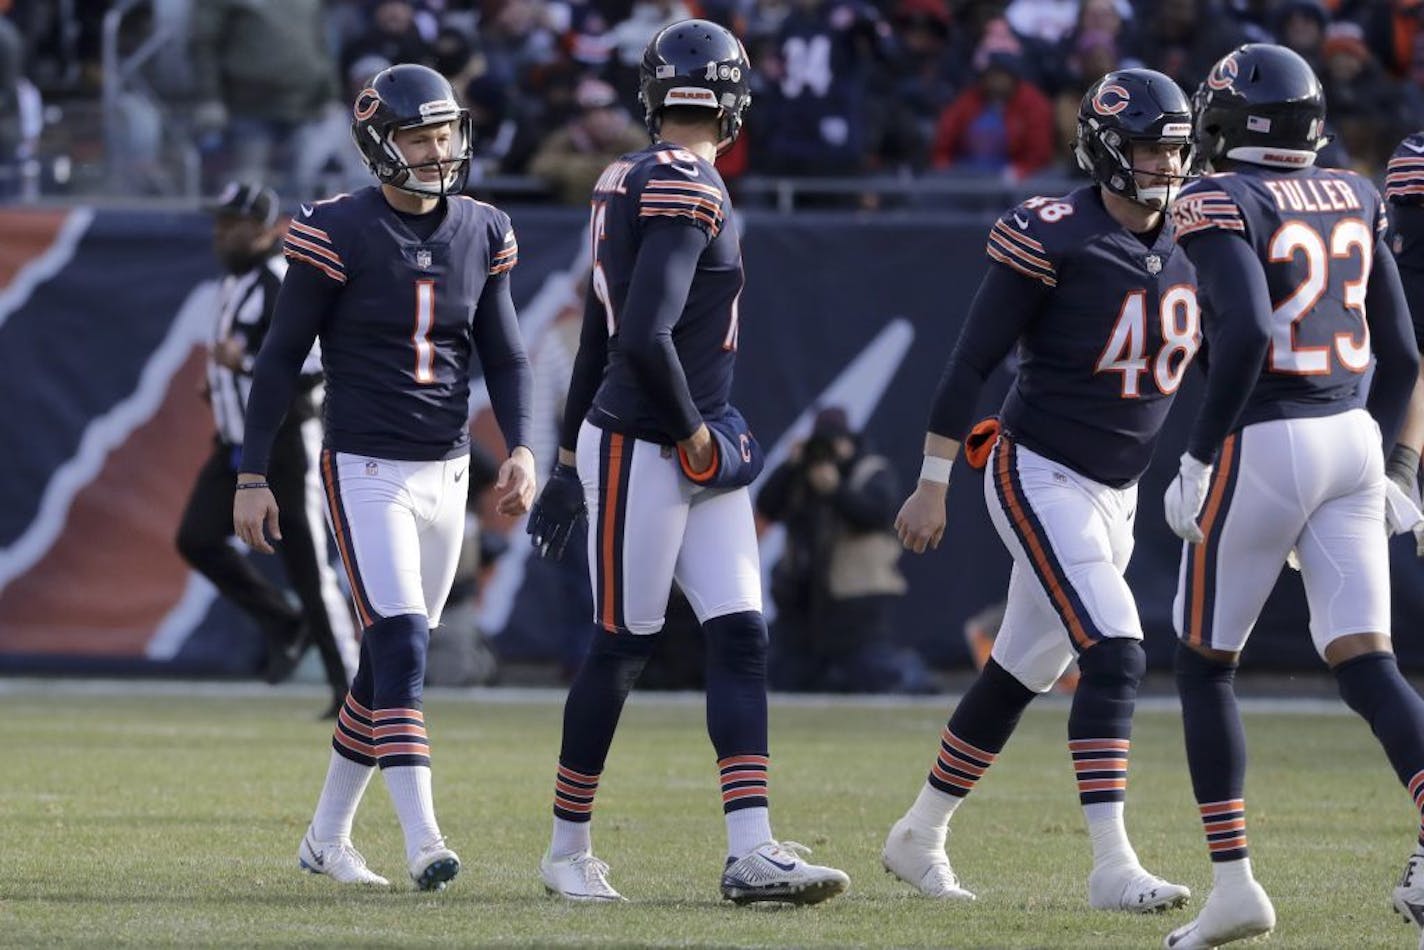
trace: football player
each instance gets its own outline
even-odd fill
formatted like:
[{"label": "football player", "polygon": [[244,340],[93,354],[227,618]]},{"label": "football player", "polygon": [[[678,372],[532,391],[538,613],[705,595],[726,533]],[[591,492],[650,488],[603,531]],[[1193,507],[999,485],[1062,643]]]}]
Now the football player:
[{"label": "football player", "polygon": [[294,386],[302,358],[319,335],[327,385],[325,450],[321,462],[330,518],[364,630],[358,670],[338,719],[325,786],[299,850],[300,866],[345,883],[384,884],[350,843],[352,819],[374,767],[380,766],[403,830],[408,871],[420,890],[440,889],[459,871],[459,858],[444,843],[433,808],[430,755],[421,702],[429,628],[438,624],[460,553],[468,489],[468,395],[474,354],[479,356],[499,426],[511,451],[500,468],[496,490],[502,514],[525,513],[534,493],[534,462],[528,447],[532,381],[508,285],[518,246],[507,214],[459,194],[470,159],[470,121],[444,77],[423,66],[402,64],[379,73],[354,101],[353,138],[379,185],[304,207],[290,226],[284,249],[291,265],[281,290],[272,329],[257,359],[233,518],[243,541],[269,551],[264,526],[278,539],[276,502],[265,484],[269,448]]},{"label": "football player", "polygon": [[[930,773],[911,809],[891,828],[881,855],[886,868],[929,898],[973,900],[954,874],[944,850],[948,821],[1003,749],[1029,702],[1049,688],[1076,658],[1080,676],[1068,721],[1068,745],[1094,856],[1086,895],[1093,909],[1145,912],[1183,905],[1191,892],[1144,870],[1127,836],[1123,817],[1133,708],[1146,663],[1137,606],[1123,574],[1132,552],[1138,480],[1147,466],[1165,417],[1199,342],[1199,314],[1192,266],[1175,245],[1167,212],[1190,167],[1190,103],[1168,76],[1142,68],[1105,74],[1083,97],[1078,114],[1075,159],[1095,182],[1060,198],[1032,198],[1002,216],[988,234],[989,265],[939,385],[930,415],[920,481],[896,518],[899,537],[916,554],[938,545],[946,527],[945,501],[951,468],[963,445],[969,465],[986,465],[985,494],[992,519],[1013,560],[1005,615],[989,659],[945,725]],[[990,372],[1017,346],[1020,368],[997,423],[980,424],[966,437],[978,393]]]},{"label": "football player", "polygon": [[592,273],[562,429],[557,467],[530,519],[529,531],[541,553],[558,554],[576,520],[587,511],[589,560],[598,630],[567,697],[555,786],[553,838],[539,868],[548,891],[572,900],[621,900],[592,849],[590,830],[595,793],[626,697],[654,648],[675,579],[694,610],[707,640],[707,726],[716,754],[728,843],[721,890],[726,900],[812,904],[845,891],[849,878],[839,870],[809,864],[790,846],[774,839],[769,820],[766,669],[767,629],[763,618],[757,540],[748,489],[764,459],[729,399],[738,338],[738,297],[744,282],[740,246],[727,189],[712,162],[737,137],[749,99],[750,66],[741,43],[728,30],[705,20],[672,23],[652,37],[640,67],[640,95],[653,145],[610,163],[593,189],[590,227]]},{"label": "football player", "polygon": [[[1245,828],[1245,739],[1232,685],[1238,657],[1283,566],[1294,551],[1309,603],[1311,640],[1333,673],[1345,702],[1368,722],[1416,803],[1424,803],[1424,703],[1400,673],[1391,649],[1388,534],[1413,528],[1421,518],[1414,501],[1385,475],[1385,446],[1393,446],[1416,378],[1419,357],[1397,269],[1384,239],[1388,218],[1374,184],[1353,172],[1316,167],[1326,108],[1320,83],[1305,60],[1285,47],[1251,43],[1218,60],[1196,95],[1195,146],[1214,172],[1189,185],[1172,209],[1178,243],[1197,267],[1210,357],[1207,388],[1164,505],[1168,524],[1185,541],[1173,617],[1179,637],[1176,665],[1188,764],[1212,863],[1213,889],[1196,919],[1165,937],[1167,948],[1205,948],[1270,931],[1276,920],[1271,902],[1252,874]],[[1375,377],[1362,407],[1361,382],[1373,359]]]}]

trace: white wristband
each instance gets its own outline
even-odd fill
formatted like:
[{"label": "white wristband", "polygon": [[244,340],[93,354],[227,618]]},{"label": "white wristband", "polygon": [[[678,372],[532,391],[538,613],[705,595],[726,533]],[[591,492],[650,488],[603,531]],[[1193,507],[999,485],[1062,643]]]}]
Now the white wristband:
[{"label": "white wristband", "polygon": [[947,485],[950,479],[950,474],[953,463],[951,459],[930,455],[924,455],[922,466],[918,479]]}]

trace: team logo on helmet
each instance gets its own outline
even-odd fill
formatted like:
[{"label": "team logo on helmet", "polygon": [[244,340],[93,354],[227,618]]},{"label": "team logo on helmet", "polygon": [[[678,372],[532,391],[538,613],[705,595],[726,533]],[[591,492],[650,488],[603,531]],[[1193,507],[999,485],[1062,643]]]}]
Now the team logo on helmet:
[{"label": "team logo on helmet", "polygon": [[364,121],[374,115],[382,102],[378,92],[374,88],[367,87],[360,92],[355,101],[353,110],[354,118],[359,121]]},{"label": "team logo on helmet", "polygon": [[1238,70],[1235,52],[1225,57],[1214,66],[1206,81],[1209,88],[1216,90],[1226,90],[1232,87],[1237,76]]},{"label": "team logo on helmet", "polygon": [[1103,116],[1110,116],[1118,114],[1128,107],[1130,100],[1129,92],[1122,86],[1114,83],[1109,83],[1102,86],[1095,95],[1092,101],[1094,111]]}]

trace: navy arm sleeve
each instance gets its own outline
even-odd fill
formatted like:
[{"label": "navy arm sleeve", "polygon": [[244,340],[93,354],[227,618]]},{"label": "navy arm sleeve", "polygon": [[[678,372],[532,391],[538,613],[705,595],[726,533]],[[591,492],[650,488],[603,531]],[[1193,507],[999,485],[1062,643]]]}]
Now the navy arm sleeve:
[{"label": "navy arm sleeve", "polygon": [[519,446],[529,447],[532,424],[533,378],[512,298],[508,273],[502,273],[487,280],[476,308],[472,329],[472,339],[483,369],[493,411],[509,451]]},{"label": "navy arm sleeve", "polygon": [[1205,394],[1186,446],[1192,457],[1209,464],[1214,462],[1219,447],[1234,427],[1259,375],[1268,349],[1272,306],[1265,274],[1250,245],[1238,236],[1222,231],[1205,231],[1183,244],[1185,250],[1197,271],[1200,294],[1205,302],[1204,312],[1210,316],[1203,326],[1211,354]]},{"label": "navy arm sleeve", "polygon": [[710,239],[706,232],[694,226],[671,221],[647,227],[638,253],[618,331],[620,351],[624,353],[667,434],[677,442],[689,438],[703,422],[693,400],[671,334],[682,314],[698,262]]},{"label": "navy arm sleeve", "polygon": [[1383,242],[1377,242],[1365,303],[1376,367],[1366,407],[1380,427],[1386,452],[1392,447],[1403,423],[1418,373],[1420,356],[1410,316],[1410,309],[1393,256]]},{"label": "navy arm sleeve", "polygon": [[1424,353],[1424,206],[1413,204],[1402,205],[1396,204],[1391,208],[1390,216],[1399,245],[1395,259],[1409,309],[1413,316],[1414,330],[1417,348]]},{"label": "navy arm sleeve", "polygon": [[576,451],[579,429],[591,406],[601,382],[606,364],[608,343],[606,310],[594,291],[591,280],[586,292],[585,307],[578,349],[574,362],[564,408],[559,447],[572,453]]},{"label": "navy arm sleeve", "polygon": [[938,385],[929,419],[928,431],[961,442],[972,421],[978,395],[986,379],[1011,351],[1016,342],[1035,319],[1048,298],[1049,288],[1044,284],[999,264],[990,264],[974,298],[957,342]]},{"label": "navy arm sleeve", "polygon": [[309,266],[291,266],[278,294],[271,324],[255,363],[250,395],[245,415],[243,452],[239,472],[266,475],[272,443],[298,388],[300,370],[318,334],[324,318],[340,293],[341,286]]}]

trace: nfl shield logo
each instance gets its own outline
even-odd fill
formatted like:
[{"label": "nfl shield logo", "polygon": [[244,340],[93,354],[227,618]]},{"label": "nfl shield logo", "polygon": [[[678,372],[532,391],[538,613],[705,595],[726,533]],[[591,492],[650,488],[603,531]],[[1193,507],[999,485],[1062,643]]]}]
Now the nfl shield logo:
[{"label": "nfl shield logo", "polygon": [[368,476],[374,476],[379,474],[379,465],[374,461],[367,461],[365,464],[365,474]]},{"label": "nfl shield logo", "polygon": [[415,254],[415,260],[416,266],[422,269],[429,269],[432,263],[432,254],[430,250],[426,249],[418,249]]},{"label": "nfl shield logo", "polygon": [[1154,276],[1160,273],[1162,269],[1162,261],[1159,255],[1153,254],[1148,254],[1144,259],[1146,268],[1149,273]]}]

